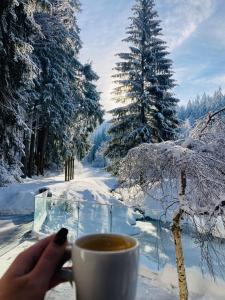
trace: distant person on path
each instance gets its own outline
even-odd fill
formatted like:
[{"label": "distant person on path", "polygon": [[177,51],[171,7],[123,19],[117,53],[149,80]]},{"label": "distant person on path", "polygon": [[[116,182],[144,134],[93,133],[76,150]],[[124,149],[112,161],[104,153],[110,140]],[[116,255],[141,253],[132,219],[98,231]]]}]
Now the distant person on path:
[{"label": "distant person on path", "polygon": [[40,241],[20,254],[15,260],[4,275],[0,280],[0,300],[43,300],[48,290],[65,281],[57,276],[57,271],[60,270],[64,263],[70,259],[70,255],[66,250],[68,229],[63,228],[56,234]]}]

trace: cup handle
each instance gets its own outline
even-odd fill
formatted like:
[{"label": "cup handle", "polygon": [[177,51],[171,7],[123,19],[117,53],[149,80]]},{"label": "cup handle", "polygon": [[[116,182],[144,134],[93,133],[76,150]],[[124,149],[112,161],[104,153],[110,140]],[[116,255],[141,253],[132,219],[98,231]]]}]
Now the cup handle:
[{"label": "cup handle", "polygon": [[[58,276],[63,280],[69,281],[72,284],[74,281],[73,271],[72,270],[64,269],[63,268],[57,272],[57,276]],[[70,252],[71,254],[72,250],[72,244],[68,244],[67,248],[66,246],[66,251]]]}]

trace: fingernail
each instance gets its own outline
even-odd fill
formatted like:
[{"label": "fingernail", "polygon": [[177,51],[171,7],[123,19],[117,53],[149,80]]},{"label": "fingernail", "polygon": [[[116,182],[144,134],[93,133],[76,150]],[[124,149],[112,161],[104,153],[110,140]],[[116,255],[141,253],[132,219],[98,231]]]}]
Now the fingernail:
[{"label": "fingernail", "polygon": [[67,239],[68,230],[65,228],[63,228],[59,230],[54,239],[54,243],[59,246],[60,246],[64,245]]}]

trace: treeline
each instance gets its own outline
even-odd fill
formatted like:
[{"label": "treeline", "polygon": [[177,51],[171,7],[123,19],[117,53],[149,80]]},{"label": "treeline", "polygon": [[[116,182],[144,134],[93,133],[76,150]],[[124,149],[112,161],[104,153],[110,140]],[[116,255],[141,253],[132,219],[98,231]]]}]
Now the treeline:
[{"label": "treeline", "polygon": [[66,157],[75,156],[80,159],[84,157],[89,147],[89,135],[102,120],[103,112],[99,103],[100,95],[96,89],[97,74],[93,70],[90,64],[83,65],[79,60],[79,54],[82,44],[76,17],[80,10],[80,4],[78,0],[51,0],[47,1],[35,0],[21,0],[15,1],[5,0],[0,3],[0,185],[13,180],[12,178],[19,180],[21,175],[28,176],[43,174],[45,168],[53,164],[61,165]]},{"label": "treeline", "polygon": [[180,106],[178,109],[178,116],[181,121],[185,121],[187,120],[189,122],[190,126],[193,126],[197,120],[203,117],[210,112],[214,112],[219,110],[224,107],[225,107],[225,96],[222,92],[221,88],[219,88],[212,96],[204,94],[201,96],[197,96],[195,100],[193,101],[189,101],[187,105],[185,106]]}]

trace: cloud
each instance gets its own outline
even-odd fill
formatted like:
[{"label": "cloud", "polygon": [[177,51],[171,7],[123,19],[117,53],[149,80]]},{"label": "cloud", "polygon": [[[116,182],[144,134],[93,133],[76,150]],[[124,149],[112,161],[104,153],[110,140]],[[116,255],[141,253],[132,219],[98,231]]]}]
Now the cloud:
[{"label": "cloud", "polygon": [[[177,96],[185,101],[196,96],[197,93],[212,91],[220,85],[224,85],[223,79],[220,79],[221,84],[216,82],[216,76],[220,75],[219,68],[224,65],[221,60],[224,55],[222,44],[225,44],[223,36],[225,30],[218,30],[224,27],[224,10],[220,8],[224,7],[224,0],[156,0],[156,8],[159,13],[159,17],[162,21],[163,35],[162,39],[166,40],[170,51],[172,52],[171,57],[174,61],[175,77],[179,85],[176,89]],[[118,105],[113,102],[111,93],[113,88],[112,77],[112,69],[119,58],[114,55],[126,49],[128,46],[120,41],[125,37],[125,31],[129,22],[128,18],[131,14],[131,10],[134,0],[119,0],[115,1],[105,0],[82,0],[83,10],[79,19],[79,23],[81,28],[81,36],[84,46],[81,52],[81,58],[84,63],[88,60],[93,61],[93,66],[99,75],[100,79],[98,85],[99,90],[102,91],[102,103],[105,109],[109,110]],[[211,72],[210,78],[215,78],[215,82],[208,82],[206,74]],[[215,42],[211,41],[213,35]]]},{"label": "cloud", "polygon": [[160,13],[160,17],[163,21],[162,24],[165,37],[168,43],[169,48],[171,51],[177,48],[195,32],[200,24],[201,24],[210,17],[214,10],[214,0],[161,0],[158,2],[158,6]]},{"label": "cloud", "polygon": [[212,76],[197,78],[199,79],[195,79],[195,84],[198,84],[213,85],[211,84],[215,85],[222,87],[224,87],[225,89],[225,72],[224,74],[218,75],[212,74]]},{"label": "cloud", "polygon": [[213,94],[219,87],[222,88],[222,92],[225,92],[225,73],[219,75],[212,72],[212,74],[208,75],[202,74],[202,76],[195,76],[195,70],[191,75],[191,72],[184,68],[182,71],[182,69],[178,70],[178,75],[180,71],[181,73],[181,80],[183,80],[180,85],[175,88],[176,94],[181,101],[181,104],[187,104],[188,100],[192,100],[196,98],[197,95],[202,95],[203,93],[212,94]]}]

